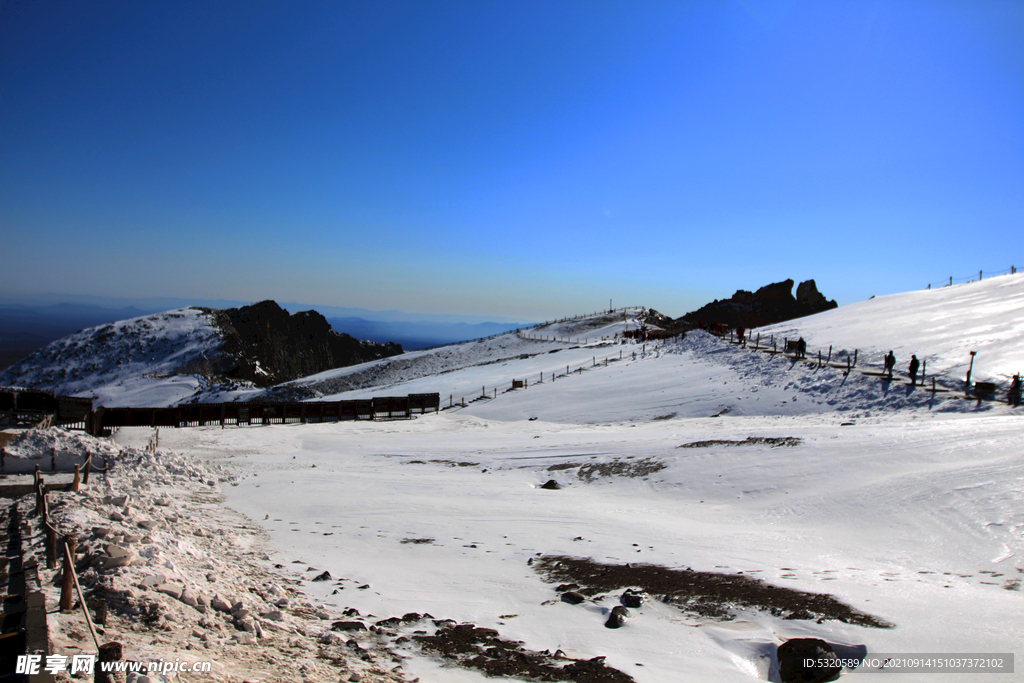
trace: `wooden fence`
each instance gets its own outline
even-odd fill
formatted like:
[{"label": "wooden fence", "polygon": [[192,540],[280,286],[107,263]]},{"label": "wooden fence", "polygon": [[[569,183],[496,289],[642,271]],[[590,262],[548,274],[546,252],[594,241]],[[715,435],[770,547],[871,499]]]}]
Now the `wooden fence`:
[{"label": "wooden fence", "polygon": [[93,399],[55,395],[51,392],[32,390],[2,389],[0,393],[0,414],[10,423],[16,425],[36,425],[47,419],[53,425],[82,430],[91,431],[91,422],[93,414]]},{"label": "wooden fence", "polygon": [[404,417],[438,411],[440,406],[439,394],[411,394],[407,396],[334,401],[300,402],[238,402],[185,404],[173,407],[100,407],[93,409],[91,399],[56,396],[42,392],[0,390],[0,411],[15,416],[21,424],[37,424],[44,418],[52,416],[52,424],[72,429],[80,429],[94,435],[105,435],[114,427],[142,426],[149,427],[180,427],[331,422]]}]

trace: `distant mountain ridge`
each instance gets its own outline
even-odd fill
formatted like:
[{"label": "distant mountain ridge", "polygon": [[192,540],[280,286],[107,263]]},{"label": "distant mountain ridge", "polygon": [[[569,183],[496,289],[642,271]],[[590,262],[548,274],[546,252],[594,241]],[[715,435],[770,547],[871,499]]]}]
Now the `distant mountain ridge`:
[{"label": "distant mountain ridge", "polygon": [[[21,297],[0,296],[0,371],[8,367],[51,342],[84,329],[118,321],[185,308],[219,309],[240,308],[251,304],[244,302],[171,298],[136,299],[54,294],[41,294]],[[447,344],[491,335],[532,324],[499,317],[463,316],[440,314],[416,314],[390,310],[383,311],[292,303],[283,303],[280,308],[292,310],[315,310],[324,316],[336,331],[377,343],[396,342],[407,350]]]},{"label": "distant mountain ridge", "polygon": [[367,320],[359,317],[345,317],[341,318],[326,318],[333,328],[359,338],[378,342],[391,341],[398,343],[407,351],[486,337],[529,326],[525,324],[515,324],[492,322],[474,323],[410,322],[391,322]]}]

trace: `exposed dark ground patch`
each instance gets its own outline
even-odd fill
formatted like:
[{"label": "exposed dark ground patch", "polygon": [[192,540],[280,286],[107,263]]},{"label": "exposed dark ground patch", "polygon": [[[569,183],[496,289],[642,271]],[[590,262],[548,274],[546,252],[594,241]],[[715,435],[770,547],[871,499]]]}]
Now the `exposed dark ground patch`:
[{"label": "exposed dark ground patch", "polygon": [[400,541],[401,544],[433,544],[436,540],[433,538],[405,538]]},{"label": "exposed dark ground patch", "polygon": [[605,665],[603,656],[588,660],[566,662],[547,651],[537,652],[523,648],[520,642],[502,640],[495,629],[479,628],[472,624],[442,626],[433,636],[419,635],[412,637],[426,651],[438,654],[443,658],[464,667],[478,669],[488,676],[499,677],[512,677],[529,681],[578,681],[590,683],[631,683],[634,679],[625,673]]},{"label": "exposed dark ground patch", "polygon": [[680,445],[676,448],[700,448],[718,446],[768,445],[773,448],[782,446],[791,447],[797,446],[802,443],[802,439],[798,437],[748,437],[743,440],[708,440],[692,442]]},{"label": "exposed dark ground patch", "polygon": [[677,413],[674,412],[669,414],[661,415],[652,418],[651,417],[652,421],[660,421],[669,420],[676,417]]},{"label": "exposed dark ground patch", "polygon": [[428,462],[432,464],[442,464],[451,467],[474,467],[479,465],[480,463],[465,461],[457,461],[438,459],[428,461],[418,460],[413,460],[407,461],[403,464],[427,464]]},{"label": "exposed dark ground patch", "polygon": [[578,477],[585,481],[591,481],[596,477],[610,477],[614,476],[633,477],[642,477],[664,469],[667,465],[651,457],[639,460],[615,460],[605,463],[560,463],[552,465],[547,468],[548,472],[569,470],[579,468]]},{"label": "exposed dark ground patch", "polygon": [[728,620],[734,618],[733,610],[739,608],[759,609],[785,619],[834,620],[865,627],[892,628],[893,624],[857,610],[827,594],[816,594],[775,586],[747,575],[681,570],[646,564],[601,564],[590,559],[564,556],[545,556],[535,559],[532,565],[549,583],[579,584],[578,592],[589,597],[630,588],[638,588],[686,612],[713,619]]},{"label": "exposed dark ground patch", "polygon": [[589,482],[596,477],[630,477],[635,478],[647,476],[666,468],[666,464],[653,458],[646,458],[637,460],[614,460],[604,463],[585,464],[581,466],[577,474],[580,479]]}]

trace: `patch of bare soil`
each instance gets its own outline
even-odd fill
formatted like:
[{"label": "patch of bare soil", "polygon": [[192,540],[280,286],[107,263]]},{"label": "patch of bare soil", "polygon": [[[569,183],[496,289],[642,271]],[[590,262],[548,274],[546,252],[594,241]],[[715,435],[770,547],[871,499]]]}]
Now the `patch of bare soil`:
[{"label": "patch of bare soil", "polygon": [[603,564],[590,559],[565,556],[544,556],[535,560],[532,565],[549,583],[578,584],[577,592],[589,597],[629,588],[640,589],[685,612],[712,619],[732,620],[735,616],[732,610],[746,608],[762,610],[786,619],[831,620],[867,627],[892,628],[893,624],[859,611],[827,594],[816,594],[775,586],[750,576],[674,569],[649,564]]},{"label": "patch of bare soil", "polygon": [[582,465],[577,474],[580,479],[589,482],[596,477],[626,477],[635,478],[644,477],[664,469],[666,465],[662,462],[653,458],[646,458],[637,460],[614,460],[604,463],[597,463]]},{"label": "patch of bare soil", "polygon": [[555,464],[547,468],[547,471],[559,471],[577,468],[581,466],[581,463],[561,463]]},{"label": "patch of bare soil", "polygon": [[707,440],[692,442],[680,445],[676,448],[700,448],[716,446],[734,446],[757,445],[767,445],[773,448],[778,447],[794,447],[802,444],[802,439],[798,437],[748,437],[743,440]]},{"label": "patch of bare soil", "polygon": [[479,465],[480,463],[465,461],[456,461],[440,459],[430,460],[431,461],[413,460],[408,461],[404,464],[427,464],[427,462],[434,464],[442,464],[451,467],[474,467]]},{"label": "patch of bare soil", "polygon": [[401,544],[432,544],[436,541],[434,538],[427,537],[425,538],[405,538],[400,541]]},{"label": "patch of bare soil", "polygon": [[625,673],[605,665],[603,656],[588,660],[566,660],[547,651],[538,652],[525,649],[520,642],[502,640],[495,629],[479,628],[472,624],[460,624],[440,627],[435,635],[418,635],[413,638],[425,650],[439,655],[444,659],[463,667],[477,669],[491,677],[510,677],[530,681],[584,681],[588,683],[631,683],[634,679]]}]

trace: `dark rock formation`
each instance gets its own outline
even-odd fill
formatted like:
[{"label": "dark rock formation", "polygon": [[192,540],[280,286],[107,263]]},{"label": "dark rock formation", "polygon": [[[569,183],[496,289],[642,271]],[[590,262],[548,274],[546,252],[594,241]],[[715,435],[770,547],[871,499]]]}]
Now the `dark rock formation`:
[{"label": "dark rock formation", "polygon": [[625,607],[620,605],[613,608],[605,625],[606,628],[615,629],[619,628],[624,625],[630,615],[628,609]]},{"label": "dark rock formation", "polygon": [[550,490],[558,490],[562,488],[560,484],[556,480],[550,479],[539,488]]},{"label": "dark rock formation", "polygon": [[687,314],[675,322],[692,328],[702,322],[706,328],[717,321],[727,328],[742,326],[749,329],[785,321],[836,308],[838,304],[833,300],[828,300],[818,291],[814,280],[805,281],[798,286],[795,298],[792,293],[794,280],[788,279],[782,282],[767,285],[754,292],[739,290],[728,300],[716,300],[695,311]]},{"label": "dark rock formation", "polygon": [[620,601],[622,605],[628,608],[637,608],[641,607],[645,599],[645,594],[640,591],[635,591],[632,589],[627,589],[620,597]]},{"label": "dark rock formation", "polygon": [[332,623],[331,631],[349,631],[368,630],[364,622],[357,621],[336,621]]},{"label": "dark rock formation", "polygon": [[233,379],[247,380],[263,388],[327,370],[400,354],[402,347],[393,343],[382,344],[357,340],[348,335],[334,331],[322,315],[314,311],[306,311],[291,315],[273,301],[264,301],[248,306],[210,311],[225,340],[218,358],[213,361],[219,367],[213,368],[215,373]]},{"label": "dark rock formation", "polygon": [[579,593],[574,591],[569,591],[561,594],[561,601],[574,605],[582,603],[585,599],[585,597]]},{"label": "dark rock formation", "polygon": [[823,640],[814,638],[796,638],[779,645],[777,649],[781,682],[786,683],[821,683],[838,679],[842,668],[831,646]]}]

